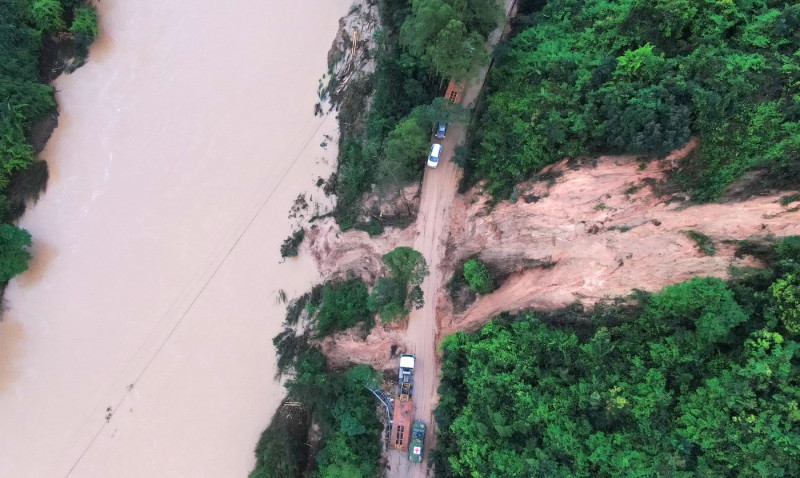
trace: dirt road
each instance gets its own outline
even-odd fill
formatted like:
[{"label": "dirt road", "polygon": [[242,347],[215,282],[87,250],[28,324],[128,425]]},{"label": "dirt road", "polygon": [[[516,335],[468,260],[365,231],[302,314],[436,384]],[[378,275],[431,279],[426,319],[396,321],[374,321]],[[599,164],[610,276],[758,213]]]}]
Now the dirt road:
[{"label": "dirt road", "polygon": [[[420,209],[417,219],[418,235],[413,245],[414,249],[420,251],[428,263],[430,274],[422,284],[425,301],[424,307],[410,315],[406,338],[408,352],[416,355],[417,359],[414,382],[415,419],[420,419],[429,425],[426,437],[425,462],[435,444],[435,424],[433,420],[433,411],[438,401],[439,368],[435,350],[437,333],[436,308],[436,297],[447,279],[439,268],[444,258],[451,204],[456,193],[461,169],[451,161],[455,146],[465,142],[465,126],[455,124],[449,127],[446,138],[440,141],[443,147],[442,157],[436,169],[426,169],[422,188]],[[432,475],[432,471],[423,465],[411,463],[404,452],[390,451],[389,456],[389,469],[386,475],[391,478],[421,478]],[[488,68],[484,68],[465,88],[462,98],[462,104],[467,105],[474,103],[482,87]],[[501,37],[502,29],[496,29],[488,40],[489,49],[493,47]],[[509,13],[517,0],[505,0],[504,10]]]}]

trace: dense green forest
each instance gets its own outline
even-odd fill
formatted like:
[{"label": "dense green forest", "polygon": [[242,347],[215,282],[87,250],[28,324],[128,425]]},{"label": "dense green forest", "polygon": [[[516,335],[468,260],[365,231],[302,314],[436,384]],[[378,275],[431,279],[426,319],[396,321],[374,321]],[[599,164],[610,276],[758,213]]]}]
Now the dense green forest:
[{"label": "dense green forest", "polygon": [[[379,476],[382,426],[376,414],[377,401],[368,389],[380,386],[380,376],[370,367],[358,366],[345,370],[331,370],[319,348],[313,341],[340,330],[360,324],[368,328],[373,316],[367,308],[367,288],[359,278],[321,284],[288,304],[284,331],[273,339],[278,355],[278,375],[286,377],[287,397],[263,433],[255,450],[256,462],[251,478],[343,477],[370,478]],[[298,326],[299,319],[305,311],[309,320]]]},{"label": "dense green forest", "polygon": [[698,278],[666,288],[655,296],[639,292],[636,304],[606,304],[583,314],[578,306],[559,312],[523,314],[496,319],[474,334],[457,333],[445,339],[441,346],[444,354],[439,404],[435,414],[438,425],[437,447],[433,459],[438,477],[629,477],[633,476],[714,477],[800,477],[800,236],[791,236],[775,245],[743,243],[739,253],[757,254],[770,265],[767,269],[740,270],[728,284],[716,278]]},{"label": "dense green forest", "polygon": [[512,41],[497,49],[478,117],[470,134],[472,156],[466,167],[468,184],[486,178],[489,192],[500,198],[508,197],[514,185],[557,160],[589,154],[624,153],[660,158],[685,144],[694,134],[700,145],[672,178],[676,186],[692,192],[695,201],[719,200],[726,187],[748,170],[759,169],[765,173],[755,187],[797,185],[800,175],[800,4],[781,0],[560,0],[547,2],[521,1],[522,11]]},{"label": "dense green forest", "polygon": [[[487,35],[497,23],[501,11],[496,0],[380,0],[379,8],[382,27],[376,35],[378,47],[375,53],[376,69],[369,79],[348,87],[345,97],[338,99],[340,124],[339,163],[335,189],[337,196],[336,217],[343,231],[354,226],[373,231],[375,227],[360,220],[362,196],[371,190],[373,184],[384,190],[401,187],[421,177],[434,123],[438,121],[466,121],[465,113],[439,98],[450,76],[465,76],[473,66],[487,60],[483,46]],[[392,218],[380,218],[383,223],[391,223]]]},{"label": "dense green forest", "polygon": [[36,154],[44,144],[33,144],[34,130],[55,111],[54,90],[47,83],[62,71],[77,67],[84,61],[89,46],[98,32],[96,13],[89,3],[82,0],[7,0],[0,3],[0,121],[0,281],[6,281],[26,269],[30,255],[26,248],[31,245],[30,234],[12,224],[24,211],[27,201],[36,200],[45,187],[48,175],[46,162],[36,160]]},{"label": "dense green forest", "polygon": [[[282,371],[290,376],[285,385],[288,392],[286,399],[257,444],[255,468],[249,478],[290,478],[307,477],[334,478],[375,478],[379,477],[382,427],[376,412],[377,401],[367,389],[380,383],[380,378],[374,370],[366,366],[357,366],[345,371],[330,369],[318,347],[309,345],[307,337],[289,337],[289,331],[275,339],[285,365]],[[286,347],[287,340],[292,342],[291,348]],[[319,428],[312,432],[312,424]]]}]

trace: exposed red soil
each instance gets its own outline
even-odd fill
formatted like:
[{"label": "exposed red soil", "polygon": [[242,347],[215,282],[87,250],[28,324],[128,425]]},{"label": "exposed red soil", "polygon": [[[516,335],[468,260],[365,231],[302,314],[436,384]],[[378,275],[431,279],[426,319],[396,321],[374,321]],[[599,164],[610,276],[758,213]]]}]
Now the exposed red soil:
[{"label": "exposed red soil", "polygon": [[[768,196],[722,204],[688,205],[679,198],[658,196],[652,189],[674,162],[695,146],[694,142],[665,160],[649,162],[644,169],[634,157],[602,156],[578,166],[565,160],[544,172],[557,177],[553,183],[535,182],[520,186],[520,199],[515,203],[504,201],[492,207],[478,188],[457,197],[451,203],[448,235],[438,276],[448,280],[458,262],[475,255],[496,267],[512,273],[496,292],[479,298],[461,314],[454,313],[451,301],[441,286],[436,299],[437,339],[459,330],[475,330],[502,311],[560,308],[578,300],[587,306],[605,298],[628,295],[635,289],[654,291],[695,276],[729,277],[731,267],[759,266],[752,257],[736,258],[734,244],[723,242],[772,235],[779,237],[800,233],[800,215],[795,203],[782,207],[779,196]],[[399,245],[412,245],[418,229],[413,225],[404,231],[392,231],[371,239],[362,231],[338,232],[333,221],[323,221],[316,231],[310,231],[307,245],[325,278],[351,269],[370,282],[376,278],[382,267],[380,256]],[[324,342],[325,353],[333,363],[358,362],[381,368],[394,368],[391,346],[405,346],[405,331],[395,326],[386,327],[378,325],[365,340],[353,334],[341,334]],[[699,251],[695,242],[685,234],[690,229],[711,237],[717,249],[712,257]],[[551,267],[536,267],[545,262]]]}]

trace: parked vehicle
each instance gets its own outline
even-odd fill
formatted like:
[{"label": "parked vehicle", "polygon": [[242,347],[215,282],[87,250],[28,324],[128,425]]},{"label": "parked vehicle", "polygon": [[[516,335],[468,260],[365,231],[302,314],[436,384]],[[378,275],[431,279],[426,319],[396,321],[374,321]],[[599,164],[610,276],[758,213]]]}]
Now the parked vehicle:
[{"label": "parked vehicle", "polygon": [[415,356],[405,354],[400,356],[398,387],[398,396],[401,401],[406,401],[410,399],[412,393],[413,381],[413,375],[415,364]]},{"label": "parked vehicle", "polygon": [[392,430],[391,434],[393,442],[393,448],[403,451],[407,451],[410,439],[410,432],[412,428],[412,422],[414,414],[414,404],[412,399],[413,387],[413,374],[415,366],[415,359],[414,355],[406,354],[400,356],[397,397],[394,403],[392,426]]},{"label": "parked vehicle", "polygon": [[426,431],[426,426],[424,422],[420,420],[416,420],[412,426],[411,437],[408,450],[409,454],[409,460],[416,463],[421,463],[423,458],[424,443]]},{"label": "parked vehicle", "polygon": [[439,122],[437,126],[437,129],[435,133],[435,137],[439,139],[444,139],[446,134],[447,125],[448,124],[443,122]]},{"label": "parked vehicle", "polygon": [[439,160],[442,149],[442,145],[438,143],[434,143],[431,148],[431,150],[428,158],[427,165],[432,168],[436,168]]}]

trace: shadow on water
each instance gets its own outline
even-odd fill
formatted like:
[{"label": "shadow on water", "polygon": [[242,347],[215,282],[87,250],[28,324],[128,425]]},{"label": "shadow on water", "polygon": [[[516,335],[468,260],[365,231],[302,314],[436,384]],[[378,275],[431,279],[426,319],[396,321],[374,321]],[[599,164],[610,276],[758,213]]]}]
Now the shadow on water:
[{"label": "shadow on water", "polygon": [[33,244],[30,250],[32,258],[29,264],[28,270],[14,279],[25,289],[32,287],[40,281],[48,267],[58,255],[58,250],[51,245],[43,242],[34,238]]},{"label": "shadow on water", "polygon": [[10,319],[5,319],[0,324],[0,393],[4,393],[7,388],[18,377],[18,371],[16,365],[21,344],[24,337],[24,328],[21,322]]}]

